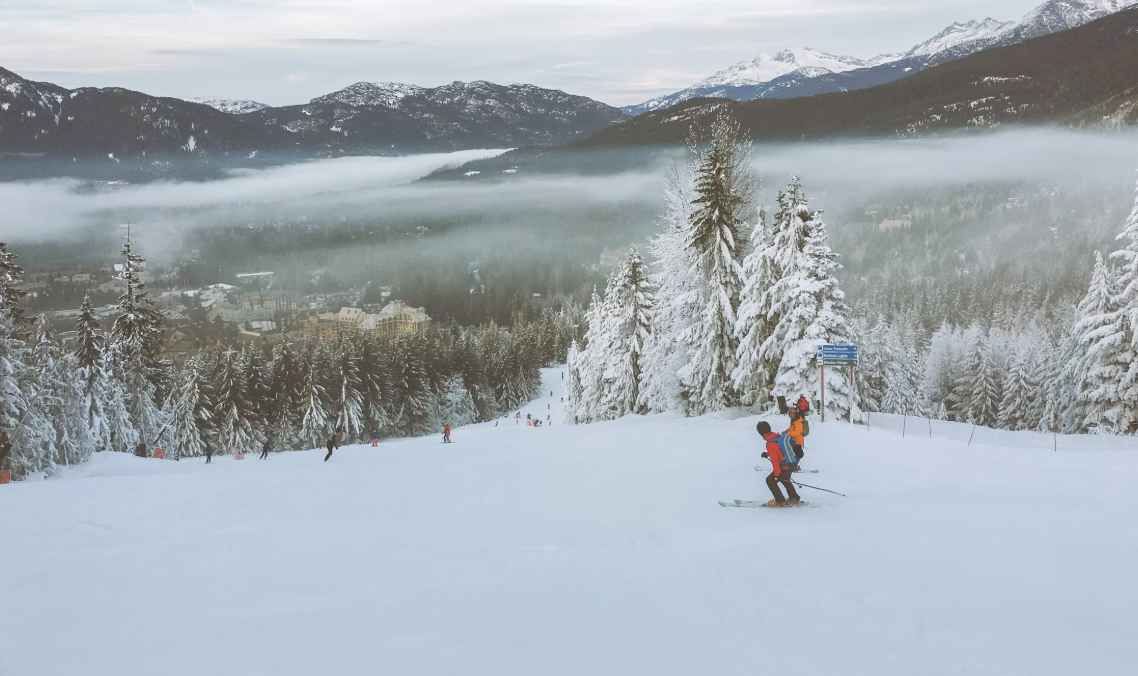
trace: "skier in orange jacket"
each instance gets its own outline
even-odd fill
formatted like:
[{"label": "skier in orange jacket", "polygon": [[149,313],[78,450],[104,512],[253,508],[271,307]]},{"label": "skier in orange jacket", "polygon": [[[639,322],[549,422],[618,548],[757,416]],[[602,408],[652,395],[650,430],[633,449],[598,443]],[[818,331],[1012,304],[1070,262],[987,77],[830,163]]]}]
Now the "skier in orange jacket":
[{"label": "skier in orange jacket", "polygon": [[[791,409],[789,413],[790,425],[785,434],[789,435],[797,444],[800,449],[804,447],[804,427],[801,413],[796,409]],[[798,454],[801,458],[802,454],[800,450]]]}]

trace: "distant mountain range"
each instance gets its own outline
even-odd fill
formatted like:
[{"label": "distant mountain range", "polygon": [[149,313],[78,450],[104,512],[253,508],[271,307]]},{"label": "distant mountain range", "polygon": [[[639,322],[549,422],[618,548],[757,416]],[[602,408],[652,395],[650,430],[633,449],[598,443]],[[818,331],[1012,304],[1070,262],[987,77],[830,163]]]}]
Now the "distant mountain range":
[{"label": "distant mountain range", "polygon": [[98,157],[120,162],[128,160],[156,165],[171,158],[190,158],[204,162],[255,156],[260,153],[305,157],[323,157],[356,154],[400,154],[540,144],[558,144],[586,138],[595,131],[627,118],[620,110],[588,98],[528,85],[503,86],[481,81],[468,83],[456,82],[433,89],[410,85],[360,83],[297,106],[271,107],[252,101],[218,100],[191,101],[153,96],[121,88],[83,88],[71,90],[49,83],[31,81],[0,68],[0,153],[72,159]]},{"label": "distant mountain range", "polygon": [[774,55],[760,54],[756,59],[738,63],[686,89],[621,109],[632,116],[669,107],[692,98],[724,98],[740,101],[789,98],[868,88],[903,78],[937,65],[995,47],[1005,46],[1079,26],[1137,4],[1138,0],[1047,0],[1016,22],[1001,22],[991,18],[954,24],[902,54],[884,54],[865,61],[853,57],[831,55],[807,47],[785,50]]},{"label": "distant mountain range", "polygon": [[212,99],[190,98],[185,100],[206,105],[222,112],[233,114],[243,114],[257,111],[269,107],[268,105],[255,101],[250,100],[228,99]]},{"label": "distant mountain range", "polygon": [[[663,110],[650,112],[600,131],[576,148],[639,145],[673,145],[682,143],[693,124],[707,127],[720,112],[730,112],[754,140],[809,140],[840,137],[916,136],[958,129],[982,129],[1010,125],[1053,125],[1083,128],[1113,128],[1138,124],[1138,7],[1115,13],[1082,26],[985,50],[873,88],[786,99],[762,99],[740,102],[724,99],[692,99]],[[500,162],[514,161],[509,153]]]}]

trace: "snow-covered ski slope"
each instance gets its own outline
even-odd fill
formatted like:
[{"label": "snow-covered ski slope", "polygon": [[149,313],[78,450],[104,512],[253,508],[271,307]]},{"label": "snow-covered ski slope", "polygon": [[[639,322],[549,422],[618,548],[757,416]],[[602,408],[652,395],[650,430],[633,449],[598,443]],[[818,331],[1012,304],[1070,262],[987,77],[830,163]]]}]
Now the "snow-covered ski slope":
[{"label": "snow-covered ski slope", "polygon": [[767,499],[753,417],[629,417],[616,422],[571,428],[559,424],[560,371],[548,370],[544,394],[524,410],[554,420],[553,427],[533,428],[509,420],[455,429],[453,446],[435,437],[342,448],[325,464],[322,450],[257,457],[172,462],[102,454],[64,479],[0,486],[0,675],[69,675],[442,674],[533,675],[783,673],[800,675],[1133,674],[1138,658],[1132,635],[1138,623],[1138,452],[1049,451],[1042,436],[1038,449],[998,447],[837,423],[814,424],[804,463],[821,471],[801,480],[848,494],[848,498],[802,489],[812,507],[796,509],[723,509],[717,500]]}]

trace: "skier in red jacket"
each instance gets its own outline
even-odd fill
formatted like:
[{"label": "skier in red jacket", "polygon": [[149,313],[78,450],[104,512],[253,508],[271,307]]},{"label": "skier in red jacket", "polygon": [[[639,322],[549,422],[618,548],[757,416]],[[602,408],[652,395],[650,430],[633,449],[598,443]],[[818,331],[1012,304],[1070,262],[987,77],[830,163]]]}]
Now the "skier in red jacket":
[{"label": "skier in red jacket", "polygon": [[800,498],[791,482],[791,476],[792,468],[779,443],[782,436],[773,432],[769,424],[765,421],[760,421],[756,428],[766,443],[766,449],[761,457],[770,459],[773,469],[772,473],[766,478],[766,483],[775,498],[766,504],[770,507],[785,507],[788,503],[779,488],[779,482],[785,488],[791,505],[800,505]]},{"label": "skier in red jacket", "polygon": [[801,394],[799,399],[796,403],[795,406],[798,410],[801,416],[805,417],[808,412],[810,407],[809,402],[805,395]]}]

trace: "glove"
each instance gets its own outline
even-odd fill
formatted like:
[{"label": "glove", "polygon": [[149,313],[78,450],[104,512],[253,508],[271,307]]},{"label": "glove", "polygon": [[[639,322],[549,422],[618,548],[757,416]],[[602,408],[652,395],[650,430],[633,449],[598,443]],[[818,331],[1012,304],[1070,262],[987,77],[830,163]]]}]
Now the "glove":
[{"label": "glove", "polygon": [[764,459],[768,459],[769,458],[769,454],[767,452],[763,452],[760,456]]}]

